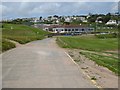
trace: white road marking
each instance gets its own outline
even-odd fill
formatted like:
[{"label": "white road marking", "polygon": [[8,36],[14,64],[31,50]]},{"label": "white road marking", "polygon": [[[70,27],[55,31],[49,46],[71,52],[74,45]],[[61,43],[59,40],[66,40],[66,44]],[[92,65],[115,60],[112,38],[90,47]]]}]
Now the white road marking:
[{"label": "white road marking", "polygon": [[101,90],[103,90],[101,86],[97,85],[97,82],[95,80],[91,80],[91,77],[87,74],[81,69],[80,68],[80,67],[73,59],[67,52],[64,53],[70,58],[72,62],[78,66],[80,71],[89,78],[92,83],[98,88]]}]

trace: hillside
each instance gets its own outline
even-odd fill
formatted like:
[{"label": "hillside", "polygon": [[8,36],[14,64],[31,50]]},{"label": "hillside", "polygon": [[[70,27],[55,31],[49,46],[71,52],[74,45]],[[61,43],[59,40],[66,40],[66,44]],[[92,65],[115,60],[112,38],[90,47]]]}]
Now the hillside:
[{"label": "hillside", "polygon": [[[36,40],[40,40],[46,37],[45,36],[45,35],[49,34],[49,33],[37,28],[32,27],[24,25],[18,24],[3,24],[2,29],[2,39],[8,39],[16,41],[22,44],[28,43],[28,42]],[[7,46],[3,44],[2,43],[3,48],[6,48],[3,46]],[[8,46],[10,47],[11,46],[7,45]],[[3,49],[2,51],[4,51]],[[5,44],[5,41],[4,42]]]}]

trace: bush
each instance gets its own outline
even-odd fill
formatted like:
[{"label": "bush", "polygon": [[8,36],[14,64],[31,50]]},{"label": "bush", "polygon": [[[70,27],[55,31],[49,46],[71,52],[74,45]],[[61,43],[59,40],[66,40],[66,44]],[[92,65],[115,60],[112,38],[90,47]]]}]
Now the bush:
[{"label": "bush", "polygon": [[6,40],[3,39],[2,42],[2,52],[3,52],[10,49],[15,47],[15,44]]},{"label": "bush", "polygon": [[0,22],[0,28],[3,28],[3,26]]},{"label": "bush", "polygon": [[117,38],[118,36],[118,34],[116,33],[113,33],[109,34],[102,34],[94,35],[98,38]]}]

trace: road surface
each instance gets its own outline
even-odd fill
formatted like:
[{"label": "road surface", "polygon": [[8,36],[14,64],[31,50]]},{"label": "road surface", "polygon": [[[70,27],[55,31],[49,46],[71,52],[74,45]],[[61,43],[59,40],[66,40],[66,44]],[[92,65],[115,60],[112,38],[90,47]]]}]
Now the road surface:
[{"label": "road surface", "polygon": [[55,38],[47,38],[47,39],[35,41],[8,51],[2,54],[2,60],[2,83],[3,88],[96,88],[83,74],[79,69],[72,61],[67,55],[63,49],[58,47],[55,41]]}]

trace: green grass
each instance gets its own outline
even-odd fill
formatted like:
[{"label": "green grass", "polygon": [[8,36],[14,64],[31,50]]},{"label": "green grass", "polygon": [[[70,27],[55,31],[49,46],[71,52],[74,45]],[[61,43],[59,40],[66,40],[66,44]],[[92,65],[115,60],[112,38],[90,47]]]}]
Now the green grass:
[{"label": "green grass", "polygon": [[118,65],[120,62],[118,59],[118,58],[111,57],[107,56],[100,55],[87,52],[81,52],[79,53],[84,55],[91,60],[95,61],[98,65],[106,67],[110,70],[114,72],[119,75],[120,75],[120,71],[118,66],[120,65]]},{"label": "green grass", "polygon": [[[3,24],[2,33],[2,38],[1,43],[2,43],[1,47],[2,49],[0,50],[5,51],[15,47],[15,45],[11,42],[4,40],[7,39],[8,39],[16,41],[22,44],[28,43],[28,42],[36,40],[40,40],[46,37],[44,36],[48,34],[49,34],[49,33],[37,28],[32,27],[24,25],[16,24]],[[0,31],[1,33],[1,29]]]},{"label": "green grass", "polygon": [[2,45],[1,49],[2,47],[2,52],[3,52],[10,49],[15,47],[15,44],[8,41],[4,39],[2,41]]},{"label": "green grass", "polygon": [[[114,72],[119,75],[120,75],[119,67],[120,65],[118,65],[120,62],[117,57],[117,53],[114,53],[106,52],[110,50],[110,51],[114,50],[112,51],[116,50],[114,51],[118,50],[118,39],[116,38],[103,38],[105,39],[98,38],[94,36],[77,36],[73,37],[69,36],[70,37],[57,37],[57,41],[58,45],[64,48],[79,49],[91,51],[97,52],[98,53],[86,52],[81,52],[79,53],[84,55],[91,60],[92,60],[98,64],[99,65],[106,67],[110,70]],[[110,55],[106,56],[102,54],[103,52],[107,54],[109,54],[109,53],[113,55]]]},{"label": "green grass", "polygon": [[97,29],[96,32],[114,32],[118,33],[118,29],[116,28],[112,29]]},{"label": "green grass", "polygon": [[46,34],[50,34],[49,33],[37,28],[34,28],[29,26],[17,24],[3,24],[2,33],[2,37],[5,38],[9,39],[14,40],[22,44],[35,40],[39,40],[44,38]]},{"label": "green grass", "polygon": [[86,37],[88,36],[82,37],[83,36],[79,37],[73,37],[69,36],[71,37],[59,37],[57,38],[57,42],[61,47],[66,48],[82,49],[87,50],[98,51],[113,50],[117,50],[118,48],[118,42],[117,38],[112,38],[100,39],[93,36],[94,37]]},{"label": "green grass", "polygon": [[118,36],[118,34],[116,33],[112,33],[110,34],[102,34],[94,35],[98,38],[102,38],[100,39],[109,38],[117,38]]}]

